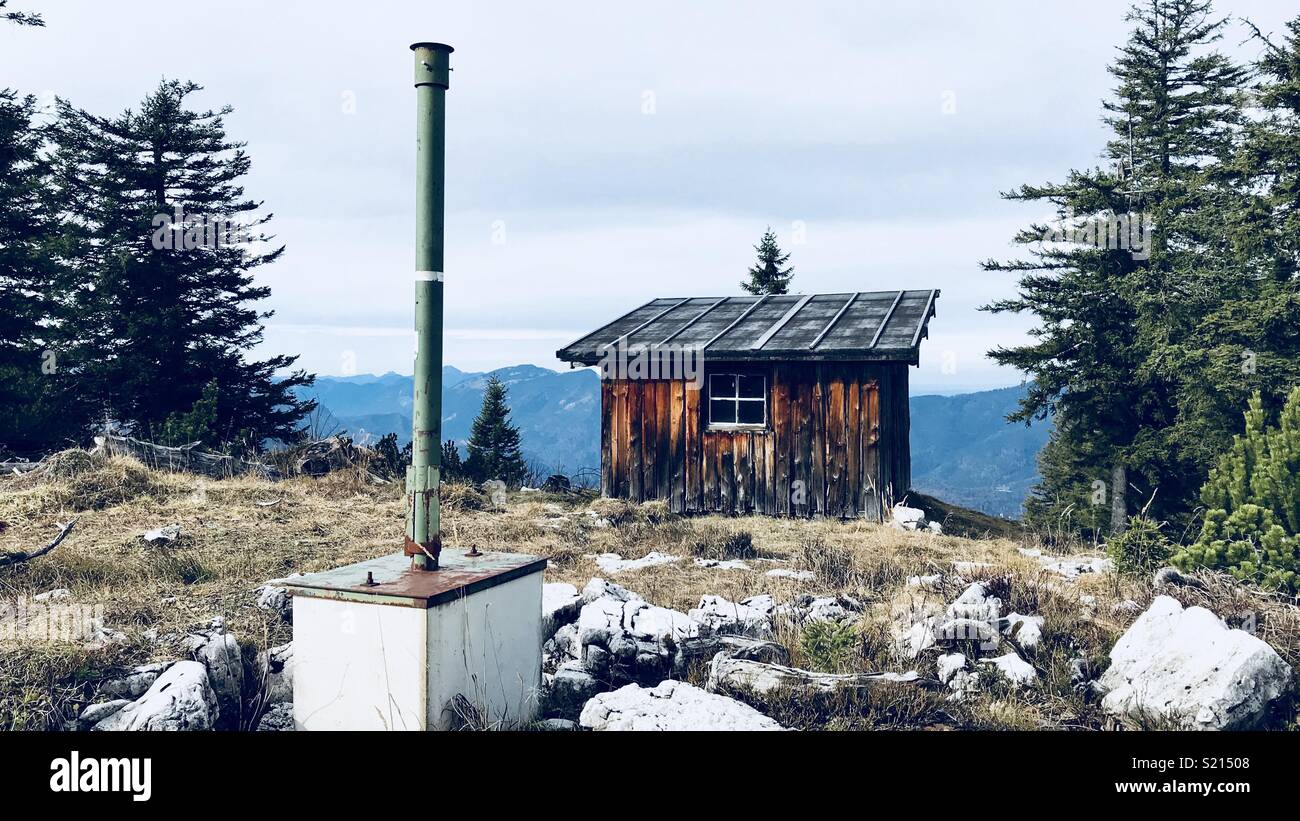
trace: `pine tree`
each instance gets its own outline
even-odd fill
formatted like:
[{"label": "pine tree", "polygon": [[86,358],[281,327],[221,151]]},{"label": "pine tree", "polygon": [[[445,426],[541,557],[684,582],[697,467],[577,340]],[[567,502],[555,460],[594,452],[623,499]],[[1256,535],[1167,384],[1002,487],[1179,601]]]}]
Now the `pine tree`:
[{"label": "pine tree", "polygon": [[789,253],[783,253],[778,244],[775,233],[768,226],[759,244],[755,246],[758,257],[757,264],[748,270],[749,280],[740,283],[741,287],[750,294],[760,295],[769,294],[787,294],[794,271],[793,267],[782,268],[789,260]]},{"label": "pine tree", "polygon": [[1230,450],[1222,455],[1201,491],[1201,498],[1207,509],[1198,541],[1173,556],[1174,565],[1187,570],[1198,566],[1226,570],[1239,579],[1254,581],[1265,587],[1293,592],[1300,588],[1300,386],[1291,392],[1276,427],[1268,427],[1261,394],[1252,395],[1245,417],[1245,432],[1235,437]]},{"label": "pine tree", "polygon": [[0,89],[0,444],[22,455],[34,456],[60,446],[78,444],[87,430],[88,410],[79,400],[72,363],[65,353],[66,305],[61,296],[66,290],[67,271],[59,264],[61,227],[56,201],[50,192],[49,164],[43,155],[44,139],[33,123],[35,98]]},{"label": "pine tree", "polygon": [[517,486],[526,475],[526,466],[521,452],[519,430],[510,423],[506,386],[494,376],[489,376],[481,409],[473,423],[467,445],[468,457],[465,468],[469,476],[476,482],[498,479],[510,486]]},{"label": "pine tree", "polygon": [[[1144,496],[1160,491],[1151,515],[1163,518],[1186,512],[1204,474],[1171,437],[1186,376],[1171,365],[1170,341],[1186,338],[1195,312],[1189,300],[1171,309],[1171,295],[1184,293],[1203,261],[1206,225],[1199,212],[1217,192],[1207,168],[1230,157],[1238,114],[1236,90],[1246,73],[1207,48],[1219,38],[1225,21],[1212,19],[1206,0],[1147,0],[1130,11],[1133,32],[1110,71],[1119,80],[1113,99],[1103,104],[1114,136],[1105,149],[1111,168],[1071,172],[1063,184],[1027,185],[1004,196],[1009,199],[1048,202],[1056,208],[1058,226],[1035,225],[1015,238],[1030,247],[1031,260],[985,263],[985,269],[1020,274],[1020,295],[985,306],[991,312],[1035,313],[1039,320],[1032,344],[990,351],[991,358],[1031,374],[1034,383],[1011,420],[1028,422],[1054,415],[1059,431],[1051,457],[1080,471],[1071,477],[1044,471],[1037,498],[1078,506],[1098,503],[1086,489],[1101,480],[1108,488],[1112,532],[1122,532],[1132,507],[1127,498],[1130,486],[1139,486]],[[1062,510],[1038,510],[1049,519]]]},{"label": "pine tree", "polygon": [[213,435],[227,441],[238,437],[254,449],[270,438],[290,442],[315,403],[299,401],[294,389],[311,384],[312,377],[299,370],[278,378],[297,358],[280,355],[257,361],[246,356],[262,339],[262,320],[270,316],[253,305],[269,295],[269,287],[255,285],[252,271],[281,257],[283,246],[258,250],[255,245],[273,239],[261,232],[271,215],[258,216],[262,203],[246,198],[241,183],[251,164],[242,144],[227,139],[223,118],[232,110],[196,111],[187,107],[187,98],[202,89],[195,84],[164,80],[139,108],[105,119],[58,100],[58,120],[53,129],[58,193],[80,228],[72,263],[81,286],[73,294],[80,338],[74,355],[83,370],[78,386],[110,414],[145,436],[159,436],[167,419],[189,413],[212,381],[220,387]]},{"label": "pine tree", "polygon": [[465,476],[465,468],[462,462],[459,451],[455,441],[450,439],[443,442],[440,466],[441,481],[461,481]]}]

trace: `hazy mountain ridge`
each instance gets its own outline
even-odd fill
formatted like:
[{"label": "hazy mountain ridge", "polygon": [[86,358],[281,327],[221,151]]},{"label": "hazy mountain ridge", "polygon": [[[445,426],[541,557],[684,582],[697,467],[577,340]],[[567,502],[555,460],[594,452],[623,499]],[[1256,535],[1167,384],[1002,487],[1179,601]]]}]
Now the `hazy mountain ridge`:
[{"label": "hazy mountain ridge", "polygon": [[[1000,516],[1018,517],[1026,494],[1037,479],[1035,457],[1050,433],[1050,424],[1014,425],[1005,422],[1006,415],[1014,410],[1025,389],[1021,386],[950,396],[911,396],[911,435],[913,488],[952,503]],[[587,368],[562,372],[522,364],[489,372],[465,372],[449,366],[443,368],[443,438],[457,441],[463,447],[479,409],[488,377],[494,375],[506,383],[513,424],[519,426],[526,458],[569,473],[599,466],[599,382],[597,372]],[[413,378],[393,373],[378,376],[318,377],[315,387],[305,393],[314,397],[360,442],[395,432],[401,445],[410,440]]]}]

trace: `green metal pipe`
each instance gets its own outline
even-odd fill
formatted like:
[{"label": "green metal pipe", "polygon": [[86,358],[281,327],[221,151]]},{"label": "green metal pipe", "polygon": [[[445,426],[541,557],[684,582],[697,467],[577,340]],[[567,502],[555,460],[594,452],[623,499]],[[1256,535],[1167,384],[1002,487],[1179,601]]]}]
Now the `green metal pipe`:
[{"label": "green metal pipe", "polygon": [[417,43],[411,46],[415,59],[415,85],[417,97],[415,313],[417,340],[414,387],[412,462],[407,471],[408,512],[405,547],[415,569],[436,570],[441,549],[438,491],[441,449],[441,387],[443,307],[445,137],[445,93],[449,86],[451,47],[440,43]]}]

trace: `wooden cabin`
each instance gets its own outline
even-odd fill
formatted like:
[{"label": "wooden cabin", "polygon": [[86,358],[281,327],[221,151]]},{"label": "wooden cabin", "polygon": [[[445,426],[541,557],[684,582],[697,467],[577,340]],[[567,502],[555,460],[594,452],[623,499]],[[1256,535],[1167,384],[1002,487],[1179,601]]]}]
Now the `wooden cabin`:
[{"label": "wooden cabin", "polygon": [[601,366],[601,494],[640,502],[661,498],[676,512],[879,518],[910,486],[908,367],[918,365],[920,340],[926,337],[939,290],[909,290],[831,294],[653,299],[556,352],[572,366]]}]

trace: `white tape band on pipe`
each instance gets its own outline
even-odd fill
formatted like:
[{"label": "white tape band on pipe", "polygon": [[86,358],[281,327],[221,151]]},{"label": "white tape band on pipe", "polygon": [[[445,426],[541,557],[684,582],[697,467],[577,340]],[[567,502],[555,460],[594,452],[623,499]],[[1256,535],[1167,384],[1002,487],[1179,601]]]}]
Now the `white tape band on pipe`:
[{"label": "white tape band on pipe", "polygon": [[415,274],[415,280],[417,281],[444,282],[444,274],[440,271],[417,271]]}]

